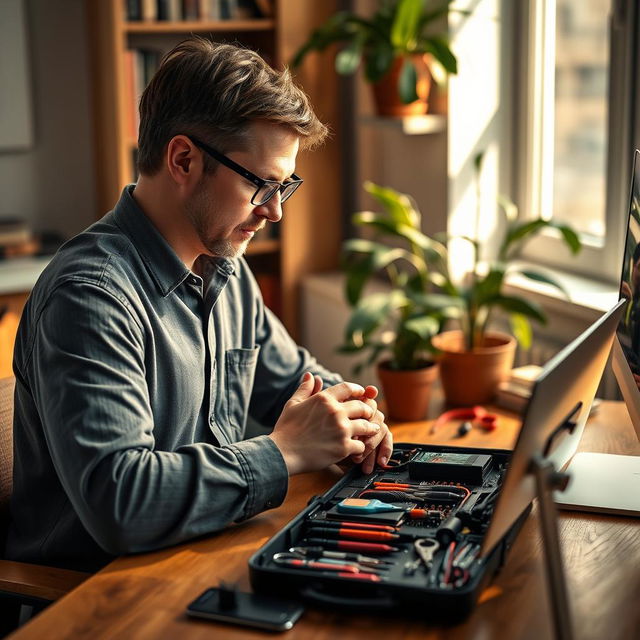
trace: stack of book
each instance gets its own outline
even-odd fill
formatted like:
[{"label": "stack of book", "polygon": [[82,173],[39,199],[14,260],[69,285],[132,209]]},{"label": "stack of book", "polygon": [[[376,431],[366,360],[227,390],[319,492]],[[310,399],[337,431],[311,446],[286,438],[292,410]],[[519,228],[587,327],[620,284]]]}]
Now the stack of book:
[{"label": "stack of book", "polygon": [[35,255],[40,250],[40,243],[34,236],[28,225],[24,220],[13,218],[0,218],[0,259]]},{"label": "stack of book", "polygon": [[125,20],[130,21],[157,21],[208,20],[234,20],[270,17],[274,11],[270,0],[125,0]]},{"label": "stack of book", "polygon": [[519,413],[523,413],[526,407],[532,391],[534,383],[542,370],[542,367],[535,365],[526,365],[512,369],[511,373],[508,379],[500,384],[496,396],[496,404],[501,407]]}]

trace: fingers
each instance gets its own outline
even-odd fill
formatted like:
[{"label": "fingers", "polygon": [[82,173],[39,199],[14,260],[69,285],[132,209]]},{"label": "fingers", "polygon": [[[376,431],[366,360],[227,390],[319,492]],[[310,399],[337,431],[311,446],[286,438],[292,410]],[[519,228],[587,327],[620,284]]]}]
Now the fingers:
[{"label": "fingers", "polygon": [[314,378],[314,386],[311,395],[314,395],[322,390],[324,385],[322,379],[319,375],[315,375]]},{"label": "fingers", "polygon": [[[350,420],[351,438],[373,436],[379,433],[381,429],[380,425],[372,423],[364,419]],[[365,445],[363,441],[363,451]]]},{"label": "fingers", "polygon": [[393,452],[393,436],[390,430],[387,428],[383,439],[377,449],[376,461],[382,466],[386,465]]},{"label": "fingers", "polygon": [[296,404],[310,397],[315,384],[313,375],[309,372],[305,372],[303,376],[300,384],[298,388],[291,397],[289,401]]},{"label": "fingers", "polygon": [[365,391],[363,387],[357,384],[348,382],[343,382],[323,390],[324,392],[340,402],[348,400],[352,397],[358,398],[364,395]]},{"label": "fingers", "polygon": [[370,420],[376,415],[377,407],[361,401],[359,400],[350,400],[345,402],[340,406],[345,415],[350,419],[363,418]]}]

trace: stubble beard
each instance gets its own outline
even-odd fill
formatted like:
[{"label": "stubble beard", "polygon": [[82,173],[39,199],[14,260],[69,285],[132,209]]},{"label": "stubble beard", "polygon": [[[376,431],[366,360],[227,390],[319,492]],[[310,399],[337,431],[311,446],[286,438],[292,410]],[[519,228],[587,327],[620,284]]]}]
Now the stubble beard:
[{"label": "stubble beard", "polygon": [[211,237],[208,232],[209,220],[216,215],[215,202],[211,199],[202,184],[195,192],[193,196],[186,206],[186,213],[197,234],[200,241],[207,251],[213,256],[227,258],[236,258],[242,256],[246,250],[248,242],[242,242],[239,246],[235,245],[232,241],[226,238],[221,238]]}]

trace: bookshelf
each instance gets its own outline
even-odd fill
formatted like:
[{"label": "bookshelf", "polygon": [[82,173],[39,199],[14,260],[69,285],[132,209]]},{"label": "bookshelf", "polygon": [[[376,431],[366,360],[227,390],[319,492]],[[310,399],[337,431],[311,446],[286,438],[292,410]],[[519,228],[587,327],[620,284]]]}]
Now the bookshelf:
[{"label": "bookshelf", "polygon": [[[160,55],[192,33],[220,41],[239,42],[258,51],[275,67],[280,68],[287,63],[312,30],[338,9],[339,0],[308,3],[297,0],[262,0],[244,4],[258,8],[250,19],[127,20],[127,0],[87,0],[90,39],[94,126],[97,203],[96,218],[100,217],[113,207],[125,185],[135,180],[134,157],[137,144],[135,128],[132,124],[131,51],[153,51]],[[319,150],[298,156],[297,171],[305,180],[305,184],[284,208],[283,220],[273,227],[274,235],[255,239],[247,251],[247,256],[267,301],[295,338],[298,334],[299,284],[307,274],[337,268],[341,236],[340,131],[338,80],[330,56],[309,56],[303,67],[296,71],[296,79],[309,95],[317,114],[332,130],[331,139]],[[190,0],[191,10],[205,0]]]}]

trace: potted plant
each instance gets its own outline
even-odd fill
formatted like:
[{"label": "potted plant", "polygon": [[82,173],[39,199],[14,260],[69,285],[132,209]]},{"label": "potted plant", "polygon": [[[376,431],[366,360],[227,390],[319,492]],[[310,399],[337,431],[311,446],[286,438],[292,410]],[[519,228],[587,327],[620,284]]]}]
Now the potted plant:
[{"label": "potted plant", "polygon": [[[354,223],[374,230],[376,236],[374,240],[357,239],[346,241],[347,299],[354,309],[347,327],[343,352],[356,353],[367,349],[371,352],[366,363],[373,363],[385,349],[392,352],[392,358],[379,366],[379,370],[416,370],[425,364],[425,354],[436,353],[446,399],[451,405],[469,405],[485,403],[492,399],[499,383],[506,378],[512,365],[516,342],[512,336],[488,331],[492,312],[500,308],[509,315],[513,334],[523,347],[528,348],[531,342],[531,320],[546,324],[546,317],[539,305],[522,297],[505,294],[504,287],[507,275],[517,272],[530,279],[552,285],[566,295],[562,286],[548,274],[515,265],[512,261],[524,242],[546,227],[556,227],[572,253],[578,252],[581,246],[578,236],[569,226],[541,219],[519,222],[515,205],[503,197],[499,200],[505,217],[505,229],[496,258],[484,263],[479,261],[480,245],[474,238],[464,238],[473,245],[473,268],[463,283],[454,283],[449,272],[448,238],[430,238],[420,231],[420,212],[409,196],[366,182],[365,187],[386,209],[383,213],[363,212],[354,215]],[[364,284],[381,269],[385,271],[391,283],[391,293],[361,297]],[[408,248],[387,245],[378,241],[382,235],[407,242]],[[475,157],[476,179],[478,185],[482,154]],[[443,332],[444,325],[453,320],[460,329]],[[383,376],[381,381],[387,398]],[[396,417],[390,408],[390,417]]]},{"label": "potted plant", "polygon": [[366,80],[373,85],[374,97],[379,115],[388,116],[420,115],[427,112],[432,70],[438,67],[439,73],[434,73],[434,77],[444,77],[444,72],[453,74],[457,73],[457,60],[449,47],[447,34],[441,31],[452,0],[379,0],[378,9],[371,17],[364,17],[348,11],[337,12],[314,31],[292,60],[292,66],[297,67],[310,51],[322,51],[334,43],[340,42],[346,45],[335,57],[335,69],[341,75],[352,75],[363,62]]},{"label": "potted plant", "polygon": [[[539,305],[520,296],[506,294],[503,287],[509,274],[518,273],[529,279],[551,285],[568,298],[568,294],[556,279],[540,270],[520,267],[512,263],[525,243],[545,228],[555,228],[571,252],[575,255],[581,248],[579,237],[570,226],[541,218],[525,221],[519,220],[517,206],[503,195],[497,199],[504,218],[503,232],[495,258],[480,262],[481,247],[475,238],[464,237],[473,246],[473,265],[464,283],[456,285],[447,278],[445,285],[447,293],[462,303],[458,330],[443,332],[433,338],[433,346],[439,351],[440,374],[447,403],[454,405],[470,405],[486,403],[492,400],[500,383],[507,378],[513,362],[517,342],[527,350],[533,341],[530,320],[546,325],[546,317]],[[491,316],[496,309],[508,314],[513,336],[489,330]],[[479,153],[474,160],[476,191],[476,226],[480,218],[481,195],[480,181],[483,153]]]},{"label": "potted plant", "polygon": [[[347,301],[354,309],[345,331],[345,342],[339,349],[343,353],[368,355],[354,368],[356,373],[363,367],[378,362],[377,369],[386,401],[388,416],[398,420],[423,420],[427,413],[432,384],[437,379],[437,367],[432,356],[432,337],[441,330],[445,318],[456,316],[461,307],[458,301],[433,291],[434,285],[444,284],[443,277],[429,265],[446,260],[446,247],[421,233],[421,215],[409,196],[367,181],[363,187],[383,206],[384,213],[363,212],[354,214],[354,224],[374,228],[377,239],[356,238],[344,242]],[[374,275],[383,271],[391,284],[388,291],[363,295],[364,287]],[[384,237],[393,241],[390,245],[379,241]],[[446,266],[443,261],[440,265],[446,274]]]}]

